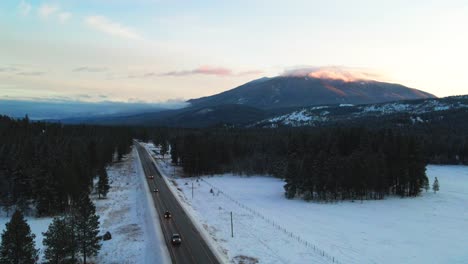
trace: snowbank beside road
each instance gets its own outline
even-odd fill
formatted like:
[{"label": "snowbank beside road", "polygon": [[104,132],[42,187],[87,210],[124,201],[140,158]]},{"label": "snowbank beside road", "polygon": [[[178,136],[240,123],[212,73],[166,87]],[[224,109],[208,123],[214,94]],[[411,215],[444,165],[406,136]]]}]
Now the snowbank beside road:
[{"label": "snowbank beside road", "polygon": [[98,263],[139,263],[143,264],[158,263],[170,263],[164,240],[161,235],[159,222],[151,198],[148,198],[149,192],[141,164],[136,150],[134,148],[130,155],[126,156],[122,162],[113,164],[108,170],[109,179],[111,187],[107,199],[99,200],[95,200],[98,214],[100,215],[101,229],[101,234],[110,231],[112,235],[112,239],[104,242],[98,257]]}]

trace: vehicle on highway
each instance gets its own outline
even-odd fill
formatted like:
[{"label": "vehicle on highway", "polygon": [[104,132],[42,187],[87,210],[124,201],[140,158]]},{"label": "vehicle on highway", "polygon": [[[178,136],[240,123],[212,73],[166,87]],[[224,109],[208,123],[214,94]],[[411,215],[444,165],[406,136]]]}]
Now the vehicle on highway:
[{"label": "vehicle on highway", "polygon": [[150,179],[154,179],[154,177],[155,176],[151,175],[147,177]]},{"label": "vehicle on highway", "polygon": [[156,188],[152,191],[155,192],[157,192],[155,193],[159,192],[159,189]]},{"label": "vehicle on highway", "polygon": [[178,234],[176,233],[172,235],[171,242],[174,245],[180,245],[182,241],[181,236]]},{"label": "vehicle on highway", "polygon": [[167,218],[165,219],[171,218],[171,213],[168,211],[167,210],[164,214],[164,218]]}]

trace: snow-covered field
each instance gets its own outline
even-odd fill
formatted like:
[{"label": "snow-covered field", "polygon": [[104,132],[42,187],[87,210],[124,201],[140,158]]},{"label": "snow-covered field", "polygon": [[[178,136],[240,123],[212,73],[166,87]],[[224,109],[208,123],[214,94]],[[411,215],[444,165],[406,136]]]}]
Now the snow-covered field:
[{"label": "snow-covered field", "polygon": [[[101,235],[108,231],[112,234],[112,240],[103,241],[101,250],[94,262],[102,264],[123,264],[136,263],[140,264],[165,263],[170,263],[167,249],[161,235],[160,226],[151,199],[146,196],[151,193],[146,188],[146,182],[137,153],[134,149],[130,155],[126,156],[122,162],[116,163],[107,168],[111,187],[108,194],[107,199],[98,199],[93,195],[94,201],[101,226]],[[52,218],[36,218],[28,217],[27,220],[36,236],[36,246],[42,250],[42,233],[47,230]],[[5,227],[5,223],[11,220],[4,215],[0,215],[0,233]]]},{"label": "snow-covered field", "polygon": [[[333,263],[333,260],[342,263],[468,263],[468,237],[465,232],[468,228],[468,167],[460,166],[437,166],[429,165],[426,170],[431,183],[437,176],[442,186],[439,193],[427,192],[416,198],[405,198],[391,197],[381,201],[343,202],[330,204],[307,202],[300,200],[288,200],[284,198],[283,182],[278,179],[263,176],[245,177],[229,175],[207,176],[199,180],[176,178],[175,185],[183,192],[179,193],[195,218],[199,219],[205,228],[224,250],[224,254],[230,261],[238,264],[241,256],[252,257],[262,263]],[[160,161],[160,167],[170,176],[173,170],[169,164]],[[230,212],[233,212],[234,237],[231,237],[230,220]],[[322,249],[328,257],[321,257]]]}]

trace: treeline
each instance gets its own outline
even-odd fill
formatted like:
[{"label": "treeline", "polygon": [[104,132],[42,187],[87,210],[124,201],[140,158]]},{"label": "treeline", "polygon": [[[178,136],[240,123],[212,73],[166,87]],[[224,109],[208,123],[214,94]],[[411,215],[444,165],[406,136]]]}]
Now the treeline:
[{"label": "treeline", "polygon": [[[389,194],[404,196],[413,196],[418,194],[423,186],[426,190],[429,186],[424,170],[426,164],[468,164],[468,123],[463,121],[468,117],[468,109],[454,109],[420,114],[416,117],[408,113],[402,113],[381,117],[370,117],[332,124],[319,128],[240,129],[234,128],[186,129],[157,128],[147,133],[146,137],[170,152],[173,163],[182,165],[187,176],[231,172],[243,174],[268,174],[285,179],[287,183],[285,189],[288,197],[300,196],[306,199],[322,200],[355,199],[380,199]],[[166,147],[168,141],[170,146]]]},{"label": "treeline", "polygon": [[[17,209],[24,211],[31,207],[36,209],[37,215],[53,215],[66,211],[71,202],[88,193],[92,187],[93,179],[101,175],[100,179],[105,178],[105,166],[115,158],[120,160],[124,154],[129,152],[132,141],[132,131],[128,128],[75,125],[65,125],[41,122],[32,122],[26,117],[20,121],[4,116],[0,116],[0,205],[8,212],[13,206]],[[107,192],[108,187],[101,184],[100,192]]]},{"label": "treeline", "polygon": [[[468,122],[464,122],[468,117],[468,108],[463,109],[456,109],[424,113],[416,115],[408,113],[400,113],[388,116],[370,117],[347,121],[339,126],[363,126],[372,130],[391,129],[403,134],[417,137],[422,143],[423,152],[429,164],[446,164],[457,165],[461,164],[468,165]],[[339,124],[333,124],[330,126],[335,126]]]},{"label": "treeline", "polygon": [[416,196],[427,183],[425,171],[426,160],[421,143],[416,137],[402,134],[390,129],[375,131],[359,128],[332,128],[328,129],[281,129],[235,130],[231,129],[203,130],[183,130],[168,137],[173,162],[182,166],[188,176],[229,172],[245,174],[267,174],[286,179],[285,192],[288,198],[299,197],[312,200],[371,199],[382,199],[385,195]]},{"label": "treeline", "polygon": [[352,199],[382,199],[387,195],[398,195],[402,197],[415,196],[429,184],[425,172],[426,163],[420,143],[413,137],[396,134],[391,130],[373,132],[362,129],[346,129],[344,130],[332,130],[314,137],[301,138],[297,137],[293,139],[289,147],[287,161],[287,167],[284,177],[286,182],[285,189],[286,197],[291,198],[298,196],[308,200],[318,200],[322,201]]},{"label": "treeline", "polygon": [[438,114],[434,113],[430,113],[420,116],[425,120],[430,120],[430,124],[429,122],[419,124],[412,129],[408,127],[409,133],[416,134],[422,138],[425,153],[428,159],[431,164],[449,164],[456,165],[461,164],[468,165],[468,122],[464,122],[468,117],[468,108],[460,109],[444,111]]}]

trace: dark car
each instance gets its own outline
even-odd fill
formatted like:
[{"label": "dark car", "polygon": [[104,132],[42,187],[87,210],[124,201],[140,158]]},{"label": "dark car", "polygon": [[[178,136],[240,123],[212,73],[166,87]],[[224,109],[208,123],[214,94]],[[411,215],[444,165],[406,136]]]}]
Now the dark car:
[{"label": "dark car", "polygon": [[154,177],[155,176],[151,175],[147,177],[150,179],[154,179]]},{"label": "dark car", "polygon": [[182,241],[181,236],[178,234],[173,234],[171,239],[171,243],[174,245],[180,245]]},{"label": "dark car", "polygon": [[153,192],[154,192],[158,193],[159,191],[159,189],[155,188],[154,188]]},{"label": "dark car", "polygon": [[168,211],[167,210],[164,214],[164,218],[167,218],[165,219],[171,218],[171,213]]}]

